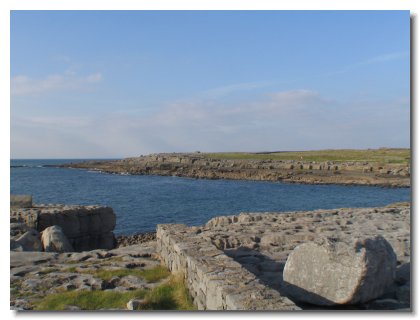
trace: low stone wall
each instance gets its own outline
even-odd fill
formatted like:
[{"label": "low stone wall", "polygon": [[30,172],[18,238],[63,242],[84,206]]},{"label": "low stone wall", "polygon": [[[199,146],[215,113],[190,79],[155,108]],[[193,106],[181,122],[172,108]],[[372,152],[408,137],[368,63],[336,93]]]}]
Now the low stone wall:
[{"label": "low stone wall", "polygon": [[10,217],[10,222],[22,222],[31,228],[41,232],[48,227],[55,225],[60,226],[71,244],[76,251],[81,251],[99,249],[110,249],[115,248],[116,242],[113,232],[116,222],[116,217],[112,208],[100,206],[80,206],[58,205],[35,205],[31,208],[11,208]]},{"label": "low stone wall", "polygon": [[186,283],[199,310],[300,310],[293,302],[276,291],[261,284],[256,277],[231,258],[225,255],[223,251],[219,250],[206,238],[200,237],[198,229],[190,228],[184,225],[157,225],[157,250],[163,261],[172,272],[182,272],[185,276]]}]

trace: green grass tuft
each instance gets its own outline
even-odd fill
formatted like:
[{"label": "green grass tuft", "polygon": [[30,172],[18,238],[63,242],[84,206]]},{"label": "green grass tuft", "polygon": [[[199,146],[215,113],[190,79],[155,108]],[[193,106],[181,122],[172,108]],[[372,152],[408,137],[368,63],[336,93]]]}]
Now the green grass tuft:
[{"label": "green grass tuft", "polygon": [[182,275],[171,276],[169,280],[150,291],[142,290],[129,291],[125,292],[105,291],[75,291],[60,293],[50,294],[42,298],[35,308],[35,310],[65,310],[67,306],[76,306],[83,310],[114,309],[126,309],[126,305],[130,299],[136,298],[140,299],[144,299],[144,303],[139,310],[197,310],[193,303],[185,284]]},{"label": "green grass tuft", "polygon": [[178,275],[176,276],[172,276],[168,282],[159,286],[155,288],[151,291],[146,294],[145,298],[145,303],[141,306],[140,310],[197,310],[193,303],[192,299],[185,285],[182,275]]},{"label": "green grass tuft", "polygon": [[95,277],[99,278],[103,280],[108,281],[113,277],[117,276],[118,277],[122,277],[130,275],[145,279],[148,282],[156,282],[160,280],[169,277],[170,273],[164,266],[158,266],[151,269],[129,269],[125,268],[117,269],[111,270],[113,269],[104,270],[106,269],[93,270],[79,271],[82,273],[86,273],[91,274]]},{"label": "green grass tuft", "polygon": [[113,309],[125,309],[128,301],[133,298],[142,298],[146,295],[146,290],[137,290],[124,292],[102,291],[74,291],[47,295],[44,299],[41,300],[35,308],[35,310],[65,310],[67,306],[76,306],[84,310]]}]

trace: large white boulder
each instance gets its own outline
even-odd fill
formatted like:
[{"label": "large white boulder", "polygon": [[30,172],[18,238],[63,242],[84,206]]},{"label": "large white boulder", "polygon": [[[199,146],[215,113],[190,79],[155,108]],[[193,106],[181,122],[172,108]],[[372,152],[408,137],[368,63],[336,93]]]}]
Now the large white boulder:
[{"label": "large white boulder", "polygon": [[367,238],[347,240],[346,242],[328,239],[319,239],[311,243],[305,243],[295,248],[288,257],[283,273],[284,279],[288,294],[296,300],[318,305],[355,304],[367,302],[383,295],[393,282],[396,268],[396,256],[390,244],[383,238],[379,236]]},{"label": "large white boulder", "polygon": [[45,252],[74,252],[73,248],[68,240],[65,235],[61,227],[55,225],[45,229],[42,233],[41,240],[43,248]]}]

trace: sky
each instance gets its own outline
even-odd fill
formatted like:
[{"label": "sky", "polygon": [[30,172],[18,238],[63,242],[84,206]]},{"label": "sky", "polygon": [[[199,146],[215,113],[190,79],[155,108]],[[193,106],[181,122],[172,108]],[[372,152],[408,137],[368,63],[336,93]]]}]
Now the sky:
[{"label": "sky", "polygon": [[194,152],[307,150],[349,148],[410,147],[410,11],[11,11],[11,158],[119,158],[159,152]]}]

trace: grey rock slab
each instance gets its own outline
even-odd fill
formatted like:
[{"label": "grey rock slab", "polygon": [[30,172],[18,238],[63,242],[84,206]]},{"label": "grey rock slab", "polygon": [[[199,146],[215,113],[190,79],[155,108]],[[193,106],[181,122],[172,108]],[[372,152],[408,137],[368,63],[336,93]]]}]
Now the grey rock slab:
[{"label": "grey rock slab", "polygon": [[58,254],[51,252],[15,252],[11,251],[10,254],[10,266],[11,268],[15,267],[33,265],[38,265],[52,262],[57,259]]},{"label": "grey rock slab", "polygon": [[144,288],[144,287],[147,283],[146,281],[137,277],[130,275],[122,277],[121,277],[118,282],[118,286],[122,286],[131,289],[139,289]]},{"label": "grey rock slab", "polygon": [[364,303],[380,296],[385,293],[387,288],[391,286],[394,280],[396,264],[396,256],[390,244],[382,237],[355,239],[350,242],[334,242],[327,239],[321,239],[317,242],[303,244],[297,247],[288,257],[283,273],[283,277],[288,293],[297,300],[318,305],[353,304]]}]

